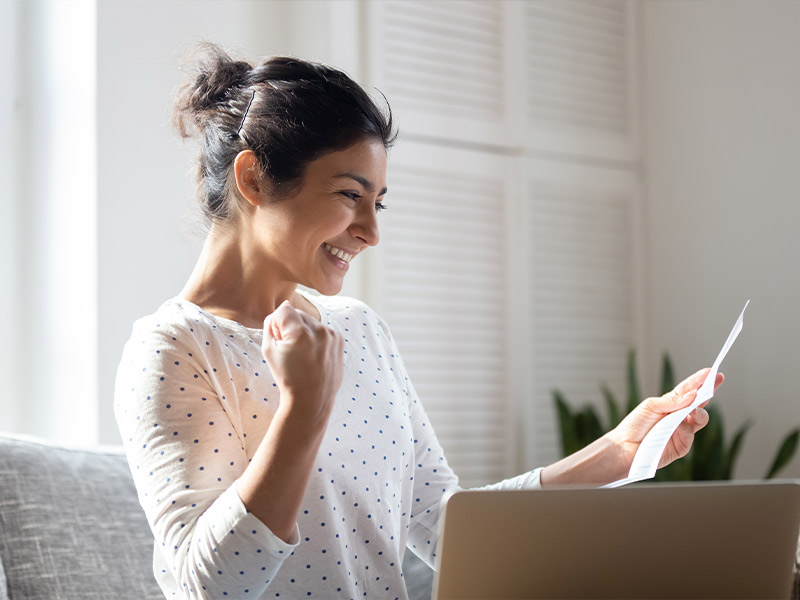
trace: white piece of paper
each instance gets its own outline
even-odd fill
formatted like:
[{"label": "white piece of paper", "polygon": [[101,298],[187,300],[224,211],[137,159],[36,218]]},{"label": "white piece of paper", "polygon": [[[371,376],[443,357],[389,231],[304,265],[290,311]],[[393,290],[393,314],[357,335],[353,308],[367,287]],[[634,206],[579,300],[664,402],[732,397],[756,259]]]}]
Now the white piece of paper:
[{"label": "white piece of paper", "polygon": [[748,300],[707,376],[697,393],[696,400],[690,405],[663,417],[648,433],[642,441],[632,463],[631,468],[627,477],[602,487],[611,488],[651,478],[655,476],[661,457],[670,439],[677,428],[689,414],[696,408],[713,397],[716,378],[720,365],[742,329],[743,325],[743,315],[750,301]]}]

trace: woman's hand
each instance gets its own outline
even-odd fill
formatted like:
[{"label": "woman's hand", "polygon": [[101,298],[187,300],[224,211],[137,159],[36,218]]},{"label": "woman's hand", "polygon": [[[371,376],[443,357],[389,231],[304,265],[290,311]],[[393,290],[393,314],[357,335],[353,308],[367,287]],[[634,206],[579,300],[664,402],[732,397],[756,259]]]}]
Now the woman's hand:
[{"label": "woman's hand", "polygon": [[[573,484],[605,484],[627,477],[635,455],[643,439],[656,423],[668,414],[690,405],[694,400],[710,369],[703,369],[681,382],[673,391],[658,398],[649,398],[643,401],[614,429],[579,451],[543,469],[540,474],[540,480],[543,486]],[[665,449],[658,466],[662,467],[686,455],[691,447],[696,432],[708,423],[709,415],[701,406],[687,416],[674,432]],[[724,380],[723,374],[718,374],[715,383],[715,390]]]},{"label": "woman's hand", "polygon": [[280,390],[280,405],[254,455],[236,484],[237,492],[246,508],[264,523],[277,536],[290,544],[296,530],[296,522],[318,450],[323,438],[336,394],[341,384],[343,371],[344,339],[340,334],[285,302],[265,319],[262,353]]},{"label": "woman's hand", "polygon": [[[629,469],[640,443],[657,422],[667,415],[690,405],[695,399],[699,390],[710,370],[706,368],[695,373],[677,385],[673,391],[657,398],[649,398],[640,403],[616,428],[607,434],[622,452],[621,462]],[[659,463],[659,469],[684,456],[689,452],[696,432],[705,427],[709,419],[709,415],[701,406],[688,415],[675,431],[666,446]],[[723,374],[716,374],[715,389],[724,381]]]},{"label": "woman's hand", "polygon": [[313,318],[297,310],[286,301],[265,319],[262,353],[281,392],[281,409],[309,424],[325,424],[342,381],[343,367],[344,341],[341,335]]}]

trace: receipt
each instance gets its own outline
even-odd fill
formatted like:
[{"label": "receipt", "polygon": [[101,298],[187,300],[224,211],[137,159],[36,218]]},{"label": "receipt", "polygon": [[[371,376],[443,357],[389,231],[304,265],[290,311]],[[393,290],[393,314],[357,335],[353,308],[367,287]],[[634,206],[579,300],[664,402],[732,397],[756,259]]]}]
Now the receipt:
[{"label": "receipt", "polygon": [[748,300],[698,392],[695,401],[690,405],[682,409],[669,414],[660,420],[648,433],[642,441],[633,460],[631,468],[627,477],[602,487],[611,488],[651,478],[655,476],[660,460],[666,446],[676,429],[693,410],[713,397],[716,377],[722,361],[730,349],[743,327],[743,315],[750,301]]}]

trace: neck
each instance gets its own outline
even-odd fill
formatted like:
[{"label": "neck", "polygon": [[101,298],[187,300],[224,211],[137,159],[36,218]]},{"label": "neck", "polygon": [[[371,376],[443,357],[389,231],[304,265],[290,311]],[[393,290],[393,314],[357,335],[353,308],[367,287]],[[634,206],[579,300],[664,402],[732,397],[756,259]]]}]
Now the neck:
[{"label": "neck", "polygon": [[190,278],[179,295],[215,315],[236,321],[248,327],[261,328],[265,317],[274,311],[286,299],[297,308],[319,318],[312,306],[296,292],[297,284],[282,277],[280,265],[270,265],[268,260],[253,250],[254,246],[248,241],[246,233],[235,227],[213,225]]}]

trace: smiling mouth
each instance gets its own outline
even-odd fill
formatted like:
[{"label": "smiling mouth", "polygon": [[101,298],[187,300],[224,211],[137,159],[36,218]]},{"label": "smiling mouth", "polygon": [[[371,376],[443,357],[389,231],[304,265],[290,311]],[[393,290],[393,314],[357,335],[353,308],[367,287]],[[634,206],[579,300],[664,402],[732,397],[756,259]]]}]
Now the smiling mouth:
[{"label": "smiling mouth", "polygon": [[347,253],[340,249],[334,247],[327,243],[323,243],[322,245],[325,250],[337,258],[347,263],[348,263],[353,259],[355,255]]}]

